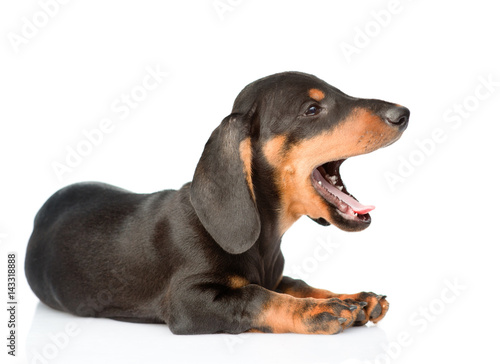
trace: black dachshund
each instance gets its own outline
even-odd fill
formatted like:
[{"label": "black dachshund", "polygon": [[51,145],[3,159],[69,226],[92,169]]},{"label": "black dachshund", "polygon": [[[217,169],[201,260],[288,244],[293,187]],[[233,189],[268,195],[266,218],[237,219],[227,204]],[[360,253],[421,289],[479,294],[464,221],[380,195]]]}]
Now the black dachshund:
[{"label": "black dachshund", "polygon": [[29,284],[40,300],[51,307],[81,316],[107,317],[125,321],[166,323],[175,334],[233,333],[254,332],[334,334],[347,327],[381,320],[390,306],[384,297],[368,292],[353,294],[336,294],[326,290],[312,288],[302,281],[283,276],[284,259],[280,247],[282,235],[303,214],[323,225],[333,224],[346,231],[359,231],[369,227],[371,206],[363,205],[347,192],[338,169],[345,158],[370,152],[395,142],[408,125],[409,109],[379,100],[353,98],[312,75],[289,72],[263,78],[248,85],[237,97],[232,111],[213,132],[205,147],[192,181],[177,191],[167,190],[151,194],[137,194],[102,183],[81,183],[68,186],[55,193],[43,206],[36,217],[26,256],[25,269]]}]

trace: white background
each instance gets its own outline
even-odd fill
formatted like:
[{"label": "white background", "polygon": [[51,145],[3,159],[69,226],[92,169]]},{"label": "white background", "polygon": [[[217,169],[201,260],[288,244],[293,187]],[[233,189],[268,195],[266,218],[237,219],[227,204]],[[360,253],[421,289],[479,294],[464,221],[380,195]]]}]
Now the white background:
[{"label": "white background", "polygon": [[[354,363],[490,362],[497,357],[498,249],[498,153],[500,84],[499,17],[491,2],[425,1],[360,1],[219,1],[229,7],[216,12],[213,1],[73,1],[43,9],[48,0],[5,2],[0,6],[0,165],[1,169],[0,210],[0,303],[1,360],[16,363],[261,362]],[[82,319],[46,308],[30,291],[23,274],[24,253],[36,211],[54,191],[73,182],[90,180],[105,181],[140,193],[178,187],[190,180],[208,135],[230,111],[235,96],[247,84],[260,77],[290,69],[312,73],[353,96],[382,99],[408,106],[411,111],[410,126],[396,145],[346,162],[342,168],[343,181],[362,203],[376,205],[370,229],[360,233],[347,233],[302,219],[284,236],[283,247],[289,273],[307,280],[310,284],[338,292],[370,290],[387,295],[392,309],[379,325],[350,329],[333,337],[257,334],[182,337],[172,335],[166,326],[122,323],[104,319]],[[8,251],[18,253],[18,335],[16,360],[7,356],[6,263]],[[70,150],[86,139],[84,132],[97,128],[103,118],[112,119],[114,128],[60,179],[53,170],[53,162],[64,163]],[[140,87],[149,67],[169,73],[155,89],[140,95]],[[126,117],[110,106],[134,90],[143,98]],[[357,49],[349,58],[342,49],[348,45]],[[400,175],[392,189],[386,177]],[[489,79],[489,89],[481,85]]]}]

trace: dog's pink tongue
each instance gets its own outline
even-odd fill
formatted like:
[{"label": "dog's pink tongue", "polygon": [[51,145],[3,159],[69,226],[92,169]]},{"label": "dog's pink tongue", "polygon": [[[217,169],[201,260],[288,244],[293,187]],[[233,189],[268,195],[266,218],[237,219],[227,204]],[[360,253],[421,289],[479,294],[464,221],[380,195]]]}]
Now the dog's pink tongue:
[{"label": "dog's pink tongue", "polygon": [[322,184],[331,194],[335,196],[346,204],[350,206],[353,211],[359,214],[365,214],[375,209],[375,206],[369,205],[366,206],[362,204],[349,195],[343,192],[339,189],[335,187],[329,182],[328,183],[318,170],[314,170],[314,176],[317,180],[322,182]]},{"label": "dog's pink tongue", "polygon": [[337,197],[343,201],[351,207],[353,211],[359,214],[365,214],[375,209],[375,206],[371,205],[366,206],[360,203],[356,200],[350,196],[335,188],[338,192],[338,194],[334,193]]}]

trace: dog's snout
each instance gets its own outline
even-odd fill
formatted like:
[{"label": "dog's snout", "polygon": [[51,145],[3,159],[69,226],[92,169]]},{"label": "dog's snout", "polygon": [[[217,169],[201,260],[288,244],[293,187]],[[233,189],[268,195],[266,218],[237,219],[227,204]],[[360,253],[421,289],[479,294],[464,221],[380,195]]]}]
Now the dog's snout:
[{"label": "dog's snout", "polygon": [[384,111],[386,112],[382,114],[384,119],[389,125],[397,127],[403,131],[407,126],[409,121],[410,112],[408,108],[401,106],[394,106]]}]

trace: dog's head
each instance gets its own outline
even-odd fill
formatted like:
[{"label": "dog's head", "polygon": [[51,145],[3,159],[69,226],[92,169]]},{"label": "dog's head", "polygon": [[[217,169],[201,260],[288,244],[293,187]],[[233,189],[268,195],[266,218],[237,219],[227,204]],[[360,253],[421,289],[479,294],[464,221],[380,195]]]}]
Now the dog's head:
[{"label": "dog's head", "polygon": [[399,138],[408,125],[409,112],[407,108],[380,100],[354,98],[345,94],[339,90],[314,76],[302,73],[286,72],[263,78],[252,83],[243,89],[234,102],[232,114],[225,118],[209,139],[196,170],[191,187],[191,200],[201,222],[214,239],[229,253],[242,253],[253,245],[261,233],[260,204],[271,197],[264,190],[274,191],[277,205],[272,207],[277,217],[277,228],[281,235],[303,214],[324,225],[333,224],[344,230],[357,231],[365,229],[372,221],[368,213],[373,207],[363,205],[347,192],[339,173],[339,167],[344,160],[350,157],[370,152],[393,143]]}]

